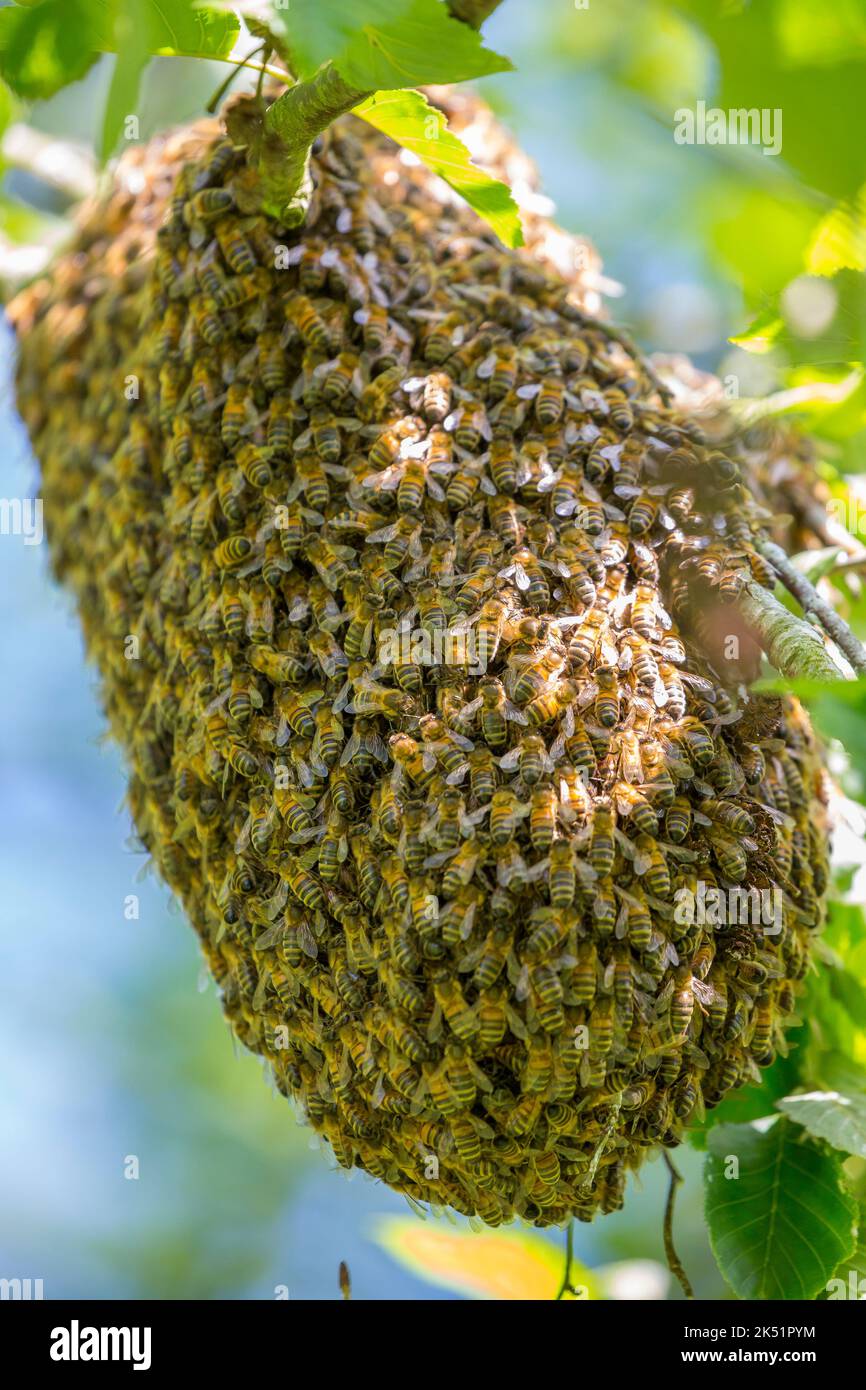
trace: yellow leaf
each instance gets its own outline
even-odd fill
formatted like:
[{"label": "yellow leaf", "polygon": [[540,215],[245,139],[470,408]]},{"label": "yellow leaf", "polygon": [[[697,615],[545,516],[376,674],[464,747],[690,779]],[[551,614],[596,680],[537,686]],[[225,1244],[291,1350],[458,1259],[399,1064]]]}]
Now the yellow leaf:
[{"label": "yellow leaf", "polygon": [[866,270],[866,185],[859,192],[855,200],[840,203],[823,218],[816,229],[806,255],[806,268],[811,274],[831,277],[844,268],[860,271]]},{"label": "yellow leaf", "polygon": [[[476,1233],[466,1229],[447,1229],[420,1222],[410,1217],[382,1217],[376,1223],[373,1234],[378,1244],[412,1273],[438,1286],[479,1299],[534,1301],[554,1299],[561,1284],[565,1260],[563,1232],[561,1252],[550,1242],[532,1234],[509,1230]],[[581,1296],[588,1299],[599,1298],[597,1285],[589,1270],[573,1261],[572,1284],[581,1290]]]}]

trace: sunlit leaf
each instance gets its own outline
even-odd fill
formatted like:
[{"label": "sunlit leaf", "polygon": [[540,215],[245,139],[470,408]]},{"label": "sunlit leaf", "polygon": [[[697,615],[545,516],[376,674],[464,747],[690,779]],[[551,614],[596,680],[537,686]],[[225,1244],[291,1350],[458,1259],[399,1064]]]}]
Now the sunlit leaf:
[{"label": "sunlit leaf", "polygon": [[[476,1233],[465,1229],[451,1229],[422,1222],[410,1217],[384,1217],[377,1221],[374,1232],[377,1243],[415,1275],[436,1285],[473,1298],[505,1300],[547,1300],[555,1298],[561,1283],[564,1269],[564,1235],[562,1253],[550,1242],[529,1233],[507,1230]],[[585,1296],[591,1300],[600,1297],[595,1275],[576,1262],[572,1267],[572,1283],[586,1292]]]},{"label": "sunlit leaf", "polygon": [[770,307],[758,315],[748,327],[740,333],[731,336],[729,341],[749,352],[760,354],[769,352],[785,326],[776,307]]},{"label": "sunlit leaf", "polygon": [[845,1153],[866,1158],[866,1097],[846,1094],[838,1091],[815,1091],[786,1097],[777,1102],[777,1108],[816,1137],[825,1140],[835,1148]]},{"label": "sunlit leaf", "polygon": [[432,83],[461,81],[510,69],[510,61],[484,47],[479,33],[452,18],[440,0],[328,0],[293,0],[285,20],[278,9],[274,12],[285,33],[297,76],[308,77],[327,61],[331,61],[346,81],[358,89],[374,91]]},{"label": "sunlit leaf", "polygon": [[196,4],[196,0],[172,0],[169,5],[162,0],[141,0],[142,23],[146,24],[147,42],[152,54],[189,56],[215,59],[225,57],[231,52],[240,31],[239,21],[233,13]]},{"label": "sunlit leaf", "polygon": [[841,269],[848,268],[861,271],[866,270],[866,186],[863,186],[854,200],[840,203],[823,218],[816,229],[806,255],[806,269],[814,275],[832,275]]},{"label": "sunlit leaf", "polygon": [[857,1204],[845,1188],[840,1157],[819,1147],[784,1117],[768,1123],[723,1126],[710,1133],[704,1171],[706,1217],[713,1251],[722,1274],[736,1294],[742,1299],[812,1299],[824,1288],[842,1261],[850,1258],[855,1248]]},{"label": "sunlit leaf", "polygon": [[518,208],[508,187],[472,164],[468,149],[448,128],[445,114],[431,106],[421,93],[403,91],[384,91],[376,94],[356,109],[355,113],[410,151],[428,167],[445,180],[493,229],[502,242],[509,247],[521,246],[523,239]]}]

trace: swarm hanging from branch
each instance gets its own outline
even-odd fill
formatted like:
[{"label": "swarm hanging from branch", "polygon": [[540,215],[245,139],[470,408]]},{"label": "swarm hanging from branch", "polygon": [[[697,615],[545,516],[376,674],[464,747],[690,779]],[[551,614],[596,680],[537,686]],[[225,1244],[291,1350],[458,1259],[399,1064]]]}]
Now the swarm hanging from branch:
[{"label": "swarm hanging from branch", "polygon": [[[709,446],[626,339],[591,316],[591,275],[550,269],[563,235],[539,218],[526,219],[530,255],[509,253],[423,169],[405,163],[393,145],[349,117],[329,128],[312,157],[312,190],[302,231],[266,213],[254,141],[230,142],[206,124],[126,156],[113,194],[84,211],[74,251],[12,306],[20,341],[19,401],[41,463],[53,563],[76,594],[113,728],[130,760],[130,803],[141,838],[190,915],[237,1037],[263,1057],[344,1166],[359,1166],[413,1198],[502,1222],[517,1214],[543,1225],[618,1208],[626,1176],[656,1145],[675,1145],[690,1117],[751,1078],[782,1049],[827,889],[821,762],[798,702],[748,696],[742,662],[715,657],[721,637],[782,647],[768,593],[776,578],[756,547],[765,517],[733,452]],[[703,891],[769,906],[765,919],[720,923],[680,909]]]}]

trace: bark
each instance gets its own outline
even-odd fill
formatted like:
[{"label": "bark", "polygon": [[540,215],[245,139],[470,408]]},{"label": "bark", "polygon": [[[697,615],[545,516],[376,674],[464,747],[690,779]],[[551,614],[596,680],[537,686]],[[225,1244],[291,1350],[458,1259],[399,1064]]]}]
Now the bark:
[{"label": "bark", "polygon": [[312,78],[291,87],[266,110],[259,151],[259,166],[263,181],[266,209],[288,227],[298,226],[304,220],[311,190],[309,155],[316,138],[336,119],[366,99],[371,93],[349,86],[330,63]]}]

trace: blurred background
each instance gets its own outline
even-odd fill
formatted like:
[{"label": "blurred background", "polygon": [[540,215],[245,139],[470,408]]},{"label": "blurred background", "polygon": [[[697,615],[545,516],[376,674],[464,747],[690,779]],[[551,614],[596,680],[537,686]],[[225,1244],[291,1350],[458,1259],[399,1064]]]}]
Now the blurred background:
[{"label": "blurred background", "polygon": [[[197,1298],[338,1298],[338,1262],[348,1262],[357,1299],[455,1298],[467,1292],[419,1278],[397,1217],[410,1216],[404,1201],[362,1175],[333,1171],[319,1143],[263,1081],[257,1060],[235,1051],[191,932],[132,844],[120,755],[105,742],[98,694],[69,602],[49,578],[45,548],[6,534],[0,537],[0,744],[5,794],[0,802],[0,1277],[43,1278],[46,1297]],[[486,27],[489,44],[512,57],[519,70],[481,85],[536,162],[563,225],[592,237],[623,293],[610,308],[647,349],[689,352],[701,366],[734,376],[744,397],[815,382],[847,384],[831,406],[802,394],[809,423],[822,429],[828,477],[862,468],[862,301],[863,82],[866,65],[866,13],[858,0],[782,0],[673,4],[645,0],[507,1]],[[656,1162],[629,1191],[625,1212],[576,1229],[575,1256],[591,1270],[635,1260],[663,1262],[660,1222],[667,1176]],[[719,106],[780,107],[784,116],[783,149],[775,159],[754,148],[682,146],[673,141],[674,111],[700,99]],[[145,73],[140,134],[199,114],[227,69],[200,61],[162,58]],[[9,158],[5,160],[0,225],[8,244],[36,236],[44,245],[62,235],[65,204]],[[105,58],[80,82],[26,113],[29,124],[47,134],[94,144],[114,59]],[[686,1178],[677,1211],[677,1245],[699,1298],[726,1296],[703,1230],[700,1154],[687,1149],[676,1158]],[[3,496],[26,497],[38,491],[35,466],[14,411],[10,335],[3,331],[0,388]],[[627,1265],[629,1297],[678,1297],[659,1266]],[[798,293],[820,273],[831,298],[819,325],[797,313]],[[565,1237],[557,1233],[525,1242],[522,1254],[539,1268],[559,1260]],[[746,339],[750,353],[728,341],[758,322]],[[124,914],[131,893],[139,898],[138,917]]]}]

